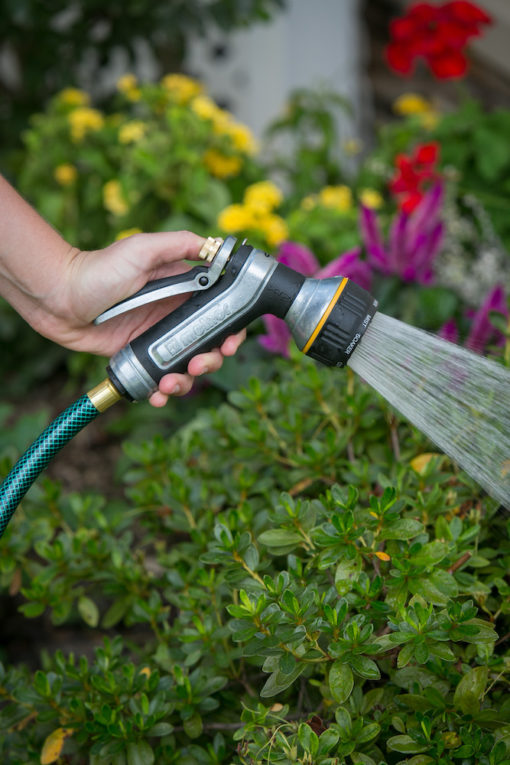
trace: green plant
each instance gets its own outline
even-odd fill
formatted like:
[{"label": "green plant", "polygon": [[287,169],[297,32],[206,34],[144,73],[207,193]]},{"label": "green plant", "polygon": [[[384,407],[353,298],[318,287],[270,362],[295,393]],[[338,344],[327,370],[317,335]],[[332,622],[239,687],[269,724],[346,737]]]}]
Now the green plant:
[{"label": "green plant", "polygon": [[234,189],[256,179],[259,172],[252,156],[256,147],[250,131],[206,96],[199,82],[178,74],[167,75],[157,84],[140,84],[132,74],[119,79],[117,96],[109,101],[107,113],[91,107],[89,94],[69,87],[54,97],[44,113],[33,116],[31,128],[24,134],[25,148],[17,179],[18,186],[40,213],[74,245],[84,249],[98,248],[135,230],[155,231],[190,227],[199,232],[209,234],[219,212],[231,199]]},{"label": "green plant", "polygon": [[[131,66],[137,64],[140,54],[140,39],[153,57],[159,75],[168,70],[180,70],[191,33],[205,34],[210,27],[220,27],[222,32],[266,20],[282,6],[281,0],[246,0],[242,3],[233,3],[226,0],[214,0],[205,5],[197,0],[182,2],[153,2],[149,5],[133,2],[121,3],[114,1],[102,6],[93,0],[78,0],[70,11],[67,3],[61,1],[45,4],[30,0],[22,5],[6,0],[0,6],[3,22],[0,32],[0,46],[5,48],[19,76],[15,78],[0,77],[0,96],[4,107],[0,143],[4,151],[6,146],[18,147],[19,136],[30,114],[43,108],[48,98],[56,91],[71,84],[83,83],[84,79],[95,84],[103,79],[111,63],[112,55],[121,53]],[[37,47],[37,58],[30,54]]]},{"label": "green plant", "polygon": [[510,763],[508,690],[510,671],[508,652],[510,532],[508,518],[442,455],[430,453],[430,445],[349,372],[323,369],[302,357],[277,364],[273,382],[254,381],[219,408],[200,411],[172,438],[125,445],[130,465],[124,465],[127,499],[107,502],[101,496],[62,495],[56,485],[44,480],[37,495],[24,501],[0,546],[0,585],[18,597],[23,618],[45,618],[70,635],[85,631],[96,647],[87,659],[61,651],[44,655],[36,673],[8,663],[8,648],[0,673],[0,753],[12,763],[58,762],[127,765],[155,762],[252,765],[269,762],[332,765],[351,763],[503,765]]}]

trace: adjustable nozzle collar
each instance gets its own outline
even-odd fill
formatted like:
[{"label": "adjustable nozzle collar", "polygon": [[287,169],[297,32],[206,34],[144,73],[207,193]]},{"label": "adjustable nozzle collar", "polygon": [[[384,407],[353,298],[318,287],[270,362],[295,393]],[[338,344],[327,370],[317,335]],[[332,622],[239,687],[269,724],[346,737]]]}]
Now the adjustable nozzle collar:
[{"label": "adjustable nozzle collar", "polygon": [[346,277],[336,277],[322,280],[307,279],[285,317],[287,323],[299,348],[307,355],[328,366],[344,367],[357,346],[376,311],[378,303],[369,293]]}]

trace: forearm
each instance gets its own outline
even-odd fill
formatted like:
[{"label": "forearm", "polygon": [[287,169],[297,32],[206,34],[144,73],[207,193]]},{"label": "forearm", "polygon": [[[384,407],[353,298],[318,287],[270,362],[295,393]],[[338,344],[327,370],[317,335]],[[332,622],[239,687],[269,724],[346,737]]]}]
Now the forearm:
[{"label": "forearm", "polygon": [[37,330],[41,311],[51,309],[52,296],[56,293],[66,270],[66,265],[77,251],[31,207],[12,187],[4,178],[0,176],[0,294]]}]

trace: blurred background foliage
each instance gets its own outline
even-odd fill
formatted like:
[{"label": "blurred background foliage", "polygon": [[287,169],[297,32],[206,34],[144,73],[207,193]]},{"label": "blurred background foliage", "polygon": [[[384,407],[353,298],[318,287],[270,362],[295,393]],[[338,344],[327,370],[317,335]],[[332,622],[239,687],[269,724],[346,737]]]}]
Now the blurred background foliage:
[{"label": "blurred background foliage", "polygon": [[0,30],[0,46],[9,63],[9,77],[0,78],[0,143],[4,160],[9,150],[19,145],[19,138],[30,115],[41,110],[52,95],[63,88],[77,83],[84,75],[90,83],[100,83],[111,65],[113,53],[121,52],[132,67],[138,56],[141,40],[159,65],[161,73],[180,70],[190,33],[218,27],[226,31],[250,24],[256,20],[268,20],[275,9],[282,7],[282,0],[243,0],[239,2],[220,0],[205,3],[198,0],[172,0],[168,2],[113,1],[106,4],[93,0],[79,0],[70,4],[66,2],[39,2],[35,0],[1,0],[0,5],[2,24]]}]

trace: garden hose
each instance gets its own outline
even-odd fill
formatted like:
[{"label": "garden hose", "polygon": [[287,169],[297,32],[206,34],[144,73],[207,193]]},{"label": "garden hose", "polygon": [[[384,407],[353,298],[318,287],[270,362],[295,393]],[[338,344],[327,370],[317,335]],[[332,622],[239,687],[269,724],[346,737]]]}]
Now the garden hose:
[{"label": "garden hose", "polygon": [[115,354],[110,360],[105,381],[79,399],[55,419],[19,460],[0,487],[0,537],[4,531],[16,507],[32,483],[60,448],[101,412],[123,397],[132,401],[145,400],[156,390],[162,377],[171,372],[186,372],[190,360],[196,355],[220,346],[228,336],[236,333],[264,314],[271,314],[285,320],[300,351],[328,366],[344,367],[357,346],[377,309],[377,301],[366,291],[345,277],[318,279],[307,278],[277,261],[267,253],[243,243],[238,248],[234,236],[224,240],[209,238],[198,255],[210,265],[202,264],[181,275],[151,281],[135,294],[104,312],[94,322],[100,323],[142,305],[179,294],[193,293],[184,303]]},{"label": "garden hose", "polygon": [[82,396],[57,416],[15,464],[0,487],[0,539],[3,534],[15,510],[26,493],[39,474],[45,469],[55,454],[82,429],[104,411],[121,398],[108,378],[100,384]]}]

